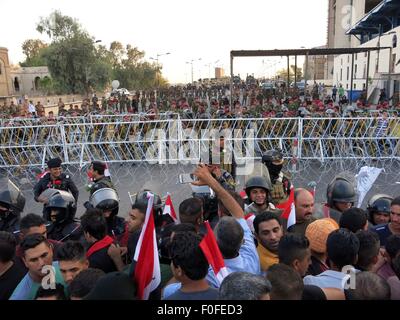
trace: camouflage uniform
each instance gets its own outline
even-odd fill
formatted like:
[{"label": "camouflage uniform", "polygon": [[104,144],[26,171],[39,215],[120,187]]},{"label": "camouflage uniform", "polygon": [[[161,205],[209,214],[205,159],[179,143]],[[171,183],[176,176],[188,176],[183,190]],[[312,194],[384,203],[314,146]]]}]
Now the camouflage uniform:
[{"label": "camouflage uniform", "polygon": [[281,172],[280,171],[278,178],[272,185],[271,195],[272,201],[275,205],[283,203],[287,201],[289,197],[291,184],[288,176]]},{"label": "camouflage uniform", "polygon": [[271,203],[268,203],[268,207],[265,209],[261,209],[261,207],[253,203],[251,203],[251,204],[245,207],[245,214],[251,214],[251,213],[255,215],[261,214],[262,212],[269,211],[277,211],[276,207]]}]

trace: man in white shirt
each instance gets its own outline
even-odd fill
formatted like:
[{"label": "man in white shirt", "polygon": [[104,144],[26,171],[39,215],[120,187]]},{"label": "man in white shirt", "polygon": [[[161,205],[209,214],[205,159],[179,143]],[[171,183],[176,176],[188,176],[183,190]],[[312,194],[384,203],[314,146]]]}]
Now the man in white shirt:
[{"label": "man in white shirt", "polygon": [[29,113],[34,117],[36,116],[36,109],[34,105],[32,100],[29,101],[28,109]]}]

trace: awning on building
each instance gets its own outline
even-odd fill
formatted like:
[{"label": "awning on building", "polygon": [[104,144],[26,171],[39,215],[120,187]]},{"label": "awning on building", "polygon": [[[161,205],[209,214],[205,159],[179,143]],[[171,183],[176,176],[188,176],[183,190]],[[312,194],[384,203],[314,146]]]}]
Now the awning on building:
[{"label": "awning on building", "polygon": [[384,0],[369,12],[354,25],[348,30],[346,32],[347,35],[358,35],[362,36],[365,41],[369,40],[375,35],[379,35],[380,33],[384,33],[400,25],[400,1],[396,0]]}]

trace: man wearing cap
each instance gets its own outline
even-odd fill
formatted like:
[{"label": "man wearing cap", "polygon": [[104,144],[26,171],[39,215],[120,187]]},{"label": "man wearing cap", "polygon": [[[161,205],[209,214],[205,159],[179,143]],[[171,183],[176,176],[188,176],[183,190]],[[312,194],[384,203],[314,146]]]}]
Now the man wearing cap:
[{"label": "man wearing cap", "polygon": [[78,200],[79,192],[76,186],[72,180],[69,175],[63,174],[61,166],[62,162],[60,158],[53,158],[47,162],[48,168],[48,172],[43,175],[37,183],[34,188],[34,197],[35,201],[45,204],[48,202],[48,199],[40,195],[47,189],[51,188],[59,190],[63,190],[71,193],[77,202]]}]

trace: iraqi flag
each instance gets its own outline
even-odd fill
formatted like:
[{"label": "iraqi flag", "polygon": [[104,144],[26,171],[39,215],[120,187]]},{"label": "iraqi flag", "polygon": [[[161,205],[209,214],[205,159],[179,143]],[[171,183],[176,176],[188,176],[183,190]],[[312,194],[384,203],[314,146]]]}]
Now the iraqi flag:
[{"label": "iraqi flag", "polygon": [[148,197],[148,207],[147,207],[145,220],[137,245],[134,257],[136,263],[134,276],[137,286],[137,290],[138,298],[142,300],[148,300],[150,293],[158,287],[161,281],[160,265],[159,260],[155,229],[153,210],[154,195],[150,193],[147,193]]},{"label": "iraqi flag", "polygon": [[278,208],[283,210],[283,213],[281,214],[281,218],[287,220],[287,229],[289,229],[292,225],[296,224],[296,217],[294,199],[294,190],[293,185],[290,190],[290,194],[288,200],[285,202],[276,206]]},{"label": "iraqi flag", "polygon": [[221,284],[223,280],[229,273],[225,265],[224,260],[217,243],[213,232],[208,221],[203,224],[205,224],[207,232],[200,244],[200,248],[201,248],[207,260],[211,266],[213,270],[219,285]]},{"label": "iraqi flag", "polygon": [[247,213],[249,214],[246,214],[244,218],[245,218],[246,222],[250,229],[253,233],[255,232],[254,228],[254,224],[253,224],[255,217],[256,216],[252,213]]},{"label": "iraqi flag", "polygon": [[175,223],[179,222],[174,208],[170,194],[168,192],[167,197],[165,203],[165,205],[163,211],[163,215],[168,214],[171,216]]}]

